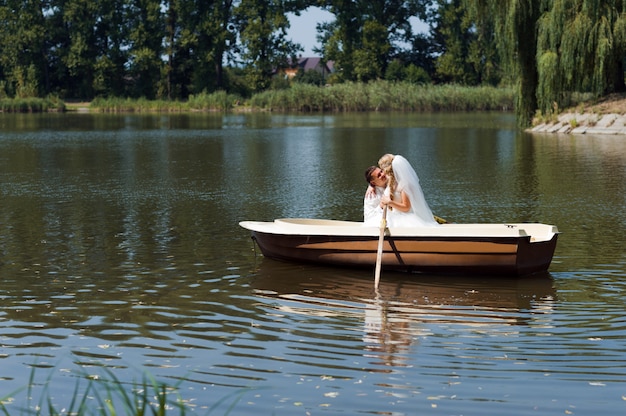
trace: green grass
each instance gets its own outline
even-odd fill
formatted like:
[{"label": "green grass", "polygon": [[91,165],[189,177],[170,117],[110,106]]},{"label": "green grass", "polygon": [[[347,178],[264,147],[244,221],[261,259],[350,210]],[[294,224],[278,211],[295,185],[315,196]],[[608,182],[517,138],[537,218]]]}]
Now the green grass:
[{"label": "green grass", "polygon": [[269,90],[256,94],[247,100],[221,91],[209,94],[205,93],[190,97],[187,102],[113,98],[93,100],[89,109],[102,112],[132,112],[235,111],[243,109],[250,111],[303,112],[349,112],[372,111],[411,111],[422,112],[445,111],[511,111],[513,107],[513,94],[512,89],[487,86],[473,87],[454,85],[422,85],[400,82],[377,81],[369,83],[346,83],[320,87],[309,84],[295,83],[288,89]]},{"label": "green grass", "polygon": [[[512,89],[487,86],[472,87],[446,84],[442,85],[424,85],[405,82],[392,82],[381,80],[368,83],[345,83],[319,87],[311,84],[293,83],[290,88],[264,91],[245,100],[238,96],[221,91],[192,95],[185,101],[154,100],[122,98],[96,98],[89,105],[89,111],[110,113],[189,112],[267,111],[288,112],[346,112],[379,111],[429,112],[446,111],[512,111],[514,99]],[[66,110],[65,104],[56,99],[0,99],[0,111],[9,112],[29,112],[62,111]],[[76,106],[69,104],[68,109],[73,110]]]},{"label": "green grass", "polygon": [[[180,393],[180,385],[186,380],[181,377],[176,385],[170,385],[158,381],[148,374],[143,374],[141,381],[125,382],[117,378],[111,369],[95,365],[102,370],[101,374],[88,374],[83,369],[70,374],[77,379],[68,403],[60,403],[58,399],[53,397],[48,387],[54,383],[52,371],[44,381],[38,380],[37,366],[33,365],[29,378],[28,385],[0,397],[0,415],[8,416],[25,415],[38,415],[59,416],[63,415],[86,416],[96,415],[103,416],[161,416],[194,414],[193,400],[185,400]],[[201,408],[209,415],[219,410],[221,415],[228,415],[235,409],[241,398],[251,388],[240,388],[225,396],[216,399],[213,405]]]},{"label": "green grass", "polygon": [[[75,374],[77,380],[70,403],[59,403],[50,394],[48,388],[53,382],[51,374],[43,383],[36,380],[36,372],[34,368],[31,372],[28,385],[0,398],[0,413],[7,416],[14,415],[35,415],[44,414],[52,416],[69,414],[82,416],[87,415],[128,415],[141,416],[145,415],[164,416],[168,414],[177,414],[184,415],[187,409],[185,403],[178,393],[178,386],[170,386],[158,382],[152,377],[145,375],[140,383],[125,383],[121,381],[109,370],[105,368],[103,377],[91,375],[83,372]],[[17,402],[21,395],[25,395],[24,404],[25,408],[18,407]],[[35,392],[35,386],[40,387],[41,391]]]},{"label": "green grass", "polygon": [[[50,369],[51,367],[32,364],[28,384],[4,396],[0,396],[0,415],[8,416],[27,415],[36,415],[59,416],[63,415],[86,416],[96,415],[101,416],[162,416],[195,414],[195,400],[185,399],[180,395],[180,385],[187,380],[182,376],[174,386],[159,381],[149,374],[143,373],[140,381],[129,382],[120,380],[110,368],[96,364],[90,365],[90,368],[100,369],[99,373],[87,373],[82,367],[76,372],[63,372],[65,376],[74,377],[76,381],[73,391],[69,395],[69,403],[61,403],[58,398],[53,397],[49,387],[54,384],[53,376],[59,372],[52,371],[44,380],[39,379],[42,368]],[[221,415],[228,415],[235,410],[244,394],[254,389],[250,388],[239,388],[222,397],[217,397],[210,406],[202,406],[201,411],[208,416],[219,411]],[[205,393],[203,399],[207,398]]]},{"label": "green grass", "polygon": [[0,112],[21,113],[49,112],[50,111],[65,111],[65,104],[60,100],[56,98],[36,98],[4,98],[0,99]]},{"label": "green grass", "polygon": [[152,100],[142,99],[118,98],[96,98],[90,104],[89,109],[98,112],[118,113],[121,112],[137,112],[141,113],[150,112],[186,112],[231,111],[242,99],[236,95],[230,94],[223,91],[218,91],[210,94],[204,93],[190,96],[187,101]]},{"label": "green grass", "polygon": [[372,111],[414,111],[421,112],[444,111],[509,111],[513,109],[513,89],[490,87],[492,86],[470,87],[455,85],[422,85],[400,82],[377,81],[370,83],[346,83],[323,87],[319,87],[303,84],[294,84],[290,89],[268,91],[257,94],[249,100],[249,105],[253,108],[273,111],[324,112]]}]

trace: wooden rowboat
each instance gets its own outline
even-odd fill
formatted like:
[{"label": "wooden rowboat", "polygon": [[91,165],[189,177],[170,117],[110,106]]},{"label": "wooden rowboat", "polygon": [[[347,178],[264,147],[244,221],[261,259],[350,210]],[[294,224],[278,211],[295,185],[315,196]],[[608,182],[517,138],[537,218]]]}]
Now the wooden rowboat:
[{"label": "wooden rowboat", "polygon": [[[390,228],[386,230],[383,248],[382,269],[414,272],[474,274],[491,274],[520,276],[547,271],[554,255],[558,234],[557,226],[535,223],[513,223],[509,224],[444,224],[434,227],[410,228]],[[253,240],[257,243],[265,257],[283,260],[317,263],[330,265],[373,268],[376,263],[379,229],[360,222],[316,219],[277,219],[271,222],[242,221],[240,226],[251,231]]]}]

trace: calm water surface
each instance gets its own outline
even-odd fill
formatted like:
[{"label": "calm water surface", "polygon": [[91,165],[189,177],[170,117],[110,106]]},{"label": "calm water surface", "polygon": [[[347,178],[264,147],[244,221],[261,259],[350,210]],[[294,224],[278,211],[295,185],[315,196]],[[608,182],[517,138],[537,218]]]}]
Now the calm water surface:
[{"label": "calm water surface", "polygon": [[[0,114],[0,399],[12,415],[52,404],[56,410],[70,409],[74,394],[89,389],[89,379],[120,382],[124,391],[148,377],[178,388],[169,398],[181,397],[192,414],[280,415],[333,414],[454,415],[626,415],[626,215],[626,138],[613,136],[534,136],[515,131],[515,120],[508,114],[208,115],[113,116],[76,114],[15,116]],[[373,292],[373,271],[317,267],[264,260],[238,221],[296,217],[361,220],[365,168],[387,152],[405,155],[418,171],[427,199],[436,214],[456,222],[540,222],[556,224],[562,232],[550,273],[523,279],[466,278],[383,273],[379,296]],[[102,402],[92,390],[86,404],[95,411]]]}]

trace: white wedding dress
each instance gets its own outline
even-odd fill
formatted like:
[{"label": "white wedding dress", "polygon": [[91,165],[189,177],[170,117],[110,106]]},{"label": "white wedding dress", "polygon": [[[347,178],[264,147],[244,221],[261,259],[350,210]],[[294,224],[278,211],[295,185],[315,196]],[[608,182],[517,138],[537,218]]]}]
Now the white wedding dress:
[{"label": "white wedding dress", "polygon": [[[387,211],[387,226],[391,228],[396,227],[414,227],[435,226],[439,225],[435,219],[424,197],[417,174],[408,161],[403,156],[395,155],[392,163],[392,167],[397,183],[396,190],[393,197],[394,200],[401,200],[401,192],[404,191],[409,198],[411,205],[410,211],[402,212],[396,209]],[[389,187],[386,188],[386,194],[390,193]]]}]

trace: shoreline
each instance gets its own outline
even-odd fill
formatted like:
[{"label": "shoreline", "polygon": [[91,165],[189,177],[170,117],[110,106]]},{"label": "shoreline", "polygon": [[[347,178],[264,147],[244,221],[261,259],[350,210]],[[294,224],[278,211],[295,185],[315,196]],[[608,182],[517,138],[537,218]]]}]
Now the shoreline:
[{"label": "shoreline", "polygon": [[557,121],[541,123],[526,130],[534,133],[585,134],[626,135],[626,114],[614,113],[603,114],[591,113],[571,113],[564,113],[558,116]]},{"label": "shoreline", "polygon": [[[525,130],[528,132],[535,133],[564,134],[591,134],[614,135],[626,135],[626,114],[604,114],[604,115],[592,113],[564,113],[559,115],[556,122],[551,122],[541,123]],[[67,111],[79,113],[91,113],[88,103],[81,103],[81,105],[75,105],[69,106]],[[240,112],[243,110],[234,110]]]}]

